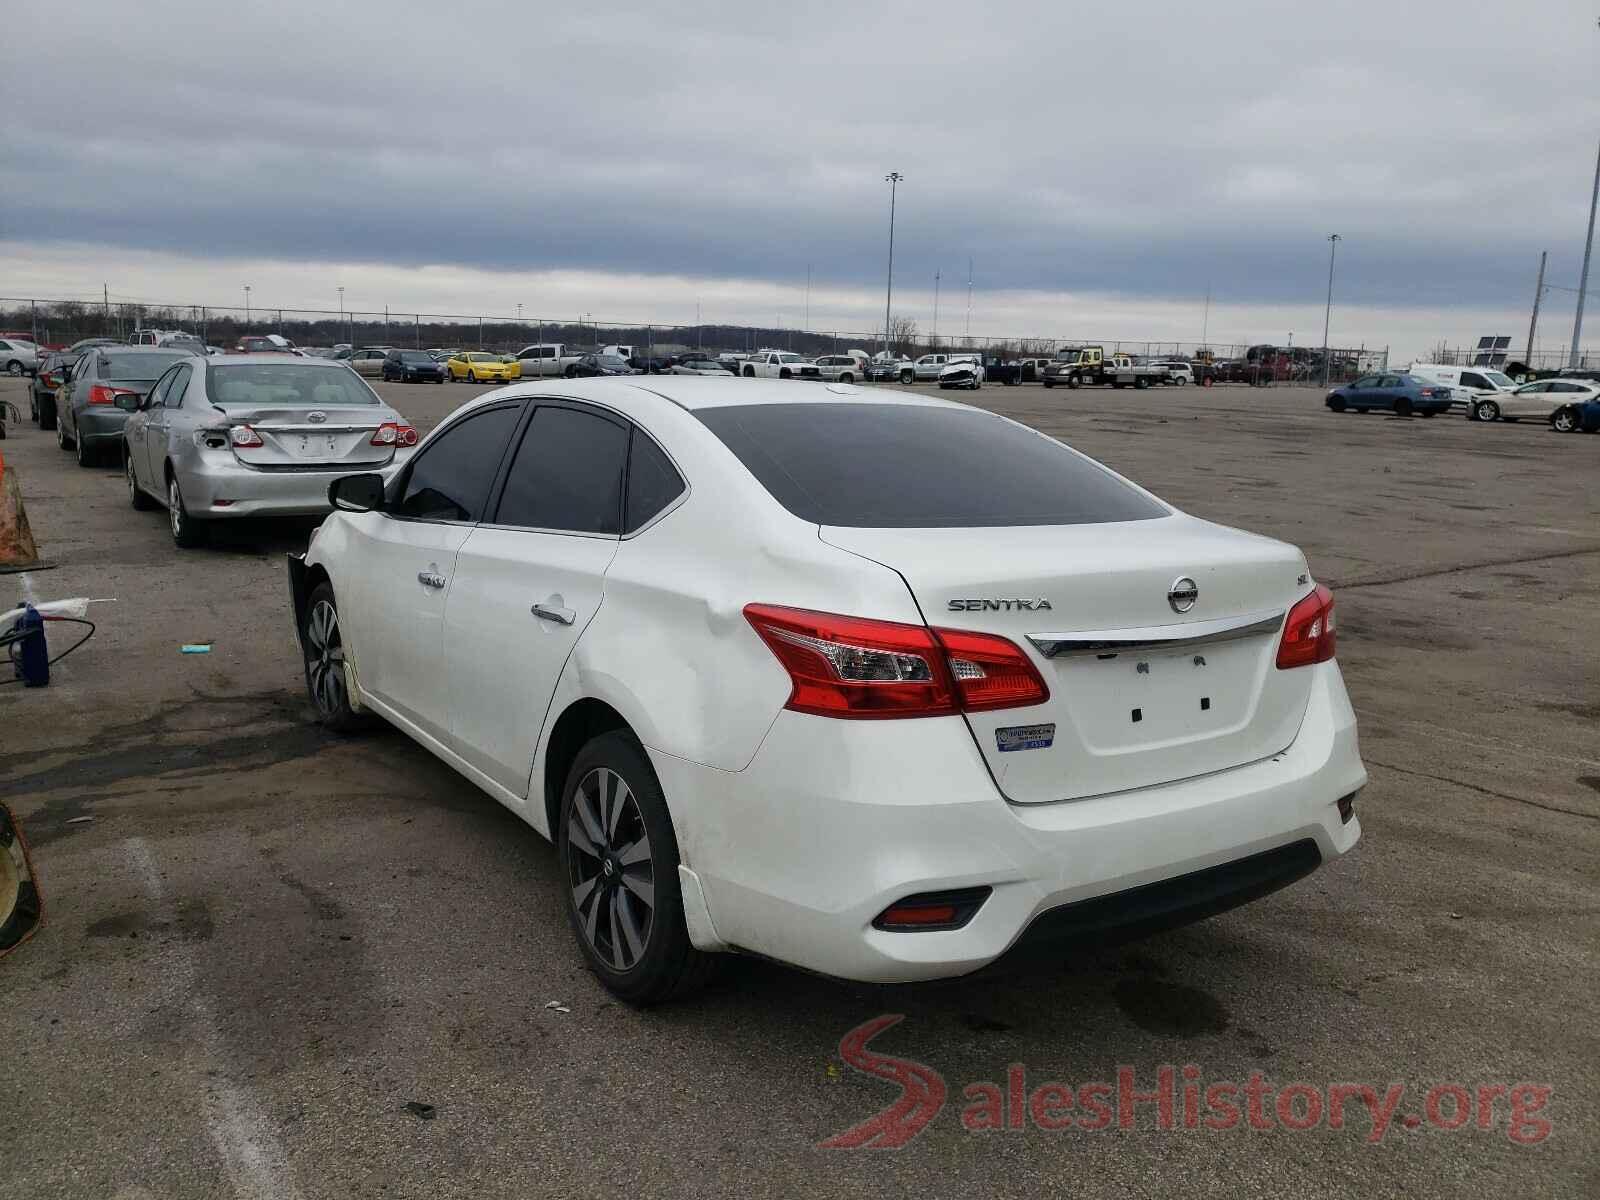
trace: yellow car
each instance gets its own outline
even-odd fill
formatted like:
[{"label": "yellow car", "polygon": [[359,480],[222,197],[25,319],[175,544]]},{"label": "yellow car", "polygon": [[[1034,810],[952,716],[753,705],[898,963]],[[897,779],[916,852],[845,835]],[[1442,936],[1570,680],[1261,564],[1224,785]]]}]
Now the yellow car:
[{"label": "yellow car", "polygon": [[470,383],[483,382],[508,382],[520,379],[521,375],[520,361],[514,360],[507,362],[499,355],[486,352],[470,352],[458,355],[447,360],[447,366],[452,380],[464,380]]}]

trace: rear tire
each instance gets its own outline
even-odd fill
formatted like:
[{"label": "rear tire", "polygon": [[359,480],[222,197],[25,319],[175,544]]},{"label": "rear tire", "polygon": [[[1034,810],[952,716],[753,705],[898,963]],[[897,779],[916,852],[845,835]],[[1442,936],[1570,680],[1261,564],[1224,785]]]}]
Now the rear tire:
[{"label": "rear tire", "polygon": [[902,385],[909,385],[915,382],[915,375],[913,371],[902,371],[899,378]]},{"label": "rear tire", "polygon": [[840,374],[837,381],[843,384],[850,384],[854,383],[854,375],[847,371]]},{"label": "rear tire", "polygon": [[43,431],[51,431],[57,427],[57,416],[54,397],[40,405],[37,417],[38,426]]},{"label": "rear tire", "polygon": [[74,442],[75,457],[77,465],[81,468],[91,468],[96,465],[99,456],[97,452],[91,449],[85,444],[85,439],[80,435]]},{"label": "rear tire", "polygon": [[344,664],[344,651],[336,601],[331,585],[325,581],[315,587],[307,601],[305,618],[301,631],[304,670],[308,693],[317,722],[325,728],[342,733],[355,732],[375,724],[372,717],[355,709],[350,702]]},{"label": "rear tire", "polygon": [[64,452],[74,448],[75,443],[73,439],[69,439],[66,434],[65,428],[58,418],[55,423],[56,441],[59,449]]},{"label": "rear tire", "polygon": [[5,370],[8,375],[14,377],[19,377],[23,374],[24,370],[20,361],[16,360],[11,360],[7,362]]},{"label": "rear tire", "polygon": [[753,367],[748,365],[743,368],[742,372],[743,378],[755,378],[755,371]]},{"label": "rear tire", "polygon": [[199,547],[206,542],[206,529],[203,523],[197,521],[188,514],[182,498],[180,486],[174,474],[168,478],[168,494],[169,526],[174,543],[177,547],[185,549]]},{"label": "rear tire", "polygon": [[678,872],[680,858],[667,804],[650,762],[631,734],[617,729],[594,738],[578,753],[564,786],[557,846],[562,867],[563,897],[572,931],[591,971],[609,991],[629,1004],[649,1007],[700,988],[716,966],[716,957],[694,949],[688,935]]}]

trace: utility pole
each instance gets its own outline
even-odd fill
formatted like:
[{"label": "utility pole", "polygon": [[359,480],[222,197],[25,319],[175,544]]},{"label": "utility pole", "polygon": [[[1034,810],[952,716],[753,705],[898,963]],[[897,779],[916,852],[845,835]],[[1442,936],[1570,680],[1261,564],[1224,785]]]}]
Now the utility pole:
[{"label": "utility pole", "polygon": [[1597,149],[1596,167],[1582,268],[1580,276],[1577,302],[1569,361],[1569,368],[1579,367],[1580,345],[1587,286],[1593,243],[1597,205],[1600,201],[1600,149]]},{"label": "utility pole", "polygon": [[105,327],[108,334],[110,330],[110,317],[109,300],[108,283],[103,282],[103,292],[104,314]]},{"label": "utility pole", "polygon": [[1533,357],[1537,325],[1544,287],[1544,281],[1548,251],[1543,251],[1541,255],[1527,344],[1525,363],[1531,371],[1533,365]]},{"label": "utility pole", "polygon": [[884,340],[884,351],[887,358],[889,350],[892,292],[894,233],[897,184],[905,177],[896,170],[883,177],[891,184],[891,217],[889,231],[889,241]]},{"label": "utility pole", "polygon": [[1207,348],[1208,341],[1209,309],[1211,301],[1211,287],[1209,283],[1206,290],[1203,320],[1203,326],[1201,348],[1203,349]]},{"label": "utility pole", "polygon": [[246,283],[243,287],[245,306],[245,323],[248,328],[251,322],[250,300],[252,288]]},{"label": "utility pole", "polygon": [[1329,385],[1331,365],[1328,346],[1329,332],[1331,317],[1331,304],[1334,276],[1334,267],[1337,244],[1343,238],[1335,232],[1329,235],[1330,247],[1330,259],[1323,344],[1324,374],[1323,384],[1325,388]]},{"label": "utility pole", "polygon": [[941,274],[936,270],[935,279],[935,290],[933,312],[933,323],[931,339],[935,349],[937,349],[937,334],[939,305],[940,283]]},{"label": "utility pole", "polygon": [[804,319],[804,327],[808,332],[810,327],[809,314],[809,301],[812,277],[812,265],[808,263],[805,298]]},{"label": "utility pole", "polygon": [[970,330],[973,290],[973,260],[969,255],[969,274],[966,315],[965,332],[964,340],[969,344],[967,348],[970,348]]}]

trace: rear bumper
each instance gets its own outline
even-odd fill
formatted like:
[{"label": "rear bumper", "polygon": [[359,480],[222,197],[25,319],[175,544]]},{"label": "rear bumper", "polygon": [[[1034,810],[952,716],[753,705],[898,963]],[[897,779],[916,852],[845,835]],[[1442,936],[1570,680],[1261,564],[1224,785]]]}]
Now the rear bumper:
[{"label": "rear bumper", "polygon": [[179,470],[179,481],[189,513],[199,519],[321,515],[332,511],[327,492],[331,483],[344,476],[364,471],[376,471],[389,478],[407,462],[413,450],[408,448],[396,452],[391,462],[381,467],[344,466],[290,471],[262,471],[242,466],[230,454],[211,452],[198,463],[183,463]]},{"label": "rear bumper", "polygon": [[[1336,663],[1303,668],[1317,673],[1305,718],[1293,745],[1272,758],[1199,778],[1084,800],[1025,806],[1006,803],[960,718],[873,722],[836,721],[784,711],[746,770],[725,773],[650,751],[670,804],[685,862],[700,879],[715,937],[704,948],[739,948],[833,976],[872,982],[906,982],[970,973],[1043,944],[1113,940],[1203,917],[1267,893],[1352,848],[1361,834],[1358,820],[1342,821],[1337,802],[1365,785],[1354,719]],[[890,904],[911,894],[984,886],[993,891],[971,921],[960,929],[911,933],[876,930],[872,920]]]},{"label": "rear bumper", "polygon": [[124,411],[108,405],[97,405],[79,409],[74,413],[76,436],[87,447],[120,444],[123,438],[123,432],[128,414]]}]

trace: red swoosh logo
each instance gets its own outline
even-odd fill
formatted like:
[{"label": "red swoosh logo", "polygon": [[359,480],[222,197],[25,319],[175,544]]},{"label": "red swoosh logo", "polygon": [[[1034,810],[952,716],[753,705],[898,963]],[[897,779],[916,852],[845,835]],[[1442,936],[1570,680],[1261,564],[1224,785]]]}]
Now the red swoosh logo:
[{"label": "red swoosh logo", "polygon": [[916,1136],[942,1110],[946,1097],[946,1086],[941,1076],[931,1068],[912,1061],[871,1052],[866,1046],[874,1037],[903,1020],[904,1014],[886,1014],[868,1021],[847,1032],[839,1043],[839,1052],[844,1061],[858,1071],[899,1085],[903,1092],[898,1099],[875,1116],[820,1143],[820,1148],[900,1148]]}]

